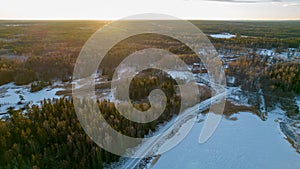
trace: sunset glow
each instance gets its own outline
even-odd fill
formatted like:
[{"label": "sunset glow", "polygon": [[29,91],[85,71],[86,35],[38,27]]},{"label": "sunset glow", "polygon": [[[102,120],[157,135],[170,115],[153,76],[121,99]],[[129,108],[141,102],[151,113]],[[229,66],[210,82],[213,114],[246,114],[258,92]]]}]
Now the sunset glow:
[{"label": "sunset glow", "polygon": [[116,0],[111,0],[107,1],[101,0],[94,0],[76,1],[66,0],[62,1],[56,0],[48,0],[44,1],[34,0],[29,0],[25,1],[19,0],[0,0],[0,18],[3,19],[59,19],[74,19],[78,20],[83,19],[103,19],[108,20],[115,19],[119,19],[130,15],[142,13],[162,13],[186,19],[202,19],[225,20],[295,20],[300,19],[300,1],[298,0],[277,1],[267,0],[253,0],[248,1],[240,0],[175,0],[166,0],[162,1],[156,0],[149,1],[133,0],[126,1]]}]

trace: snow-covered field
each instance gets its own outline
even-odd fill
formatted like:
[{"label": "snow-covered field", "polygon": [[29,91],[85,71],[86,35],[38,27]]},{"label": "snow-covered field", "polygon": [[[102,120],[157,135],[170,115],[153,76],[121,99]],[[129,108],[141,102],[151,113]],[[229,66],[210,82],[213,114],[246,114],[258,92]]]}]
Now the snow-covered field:
[{"label": "snow-covered field", "polygon": [[211,36],[213,38],[219,38],[228,39],[236,37],[237,36],[229,33],[222,33],[220,34],[212,34],[208,35]]},{"label": "snow-covered field", "polygon": [[[30,87],[28,86],[17,86],[13,84],[15,83],[11,83],[0,86],[0,113],[2,113],[6,112],[7,108],[12,107],[16,108],[20,108],[24,107],[24,105],[29,103],[36,104],[38,105],[44,98],[48,99],[48,98],[52,99],[53,98],[57,98],[61,97],[54,94],[58,91],[63,89],[61,88],[53,88],[53,89],[49,87],[43,89],[37,92],[31,93],[30,91]],[[19,104],[17,103],[21,101],[24,104]],[[22,101],[20,97],[24,97]]]},{"label": "snow-covered field", "polygon": [[221,168],[228,169],[234,169],[239,168],[248,169],[269,169],[280,169],[284,168],[291,169],[300,169],[300,156],[285,138],[279,128],[278,122],[274,122],[278,118],[283,116],[276,113],[270,113],[269,119],[263,123],[259,117],[247,112],[242,112],[233,116],[238,118],[238,120],[233,121],[223,118],[218,128],[213,136],[205,144],[199,144],[198,139],[203,123],[196,123],[190,132],[184,140],[174,148],[162,155],[153,167],[155,169],[168,168],[177,169],[203,169],[217,169]]}]

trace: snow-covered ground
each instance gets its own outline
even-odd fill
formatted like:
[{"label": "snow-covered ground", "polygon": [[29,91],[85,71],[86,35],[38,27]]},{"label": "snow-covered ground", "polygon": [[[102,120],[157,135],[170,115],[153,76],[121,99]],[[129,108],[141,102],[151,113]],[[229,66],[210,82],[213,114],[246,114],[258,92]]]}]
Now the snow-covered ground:
[{"label": "snow-covered ground", "polygon": [[180,169],[191,169],[195,168],[200,169],[212,169],[227,168],[233,169],[237,168],[250,169],[262,169],[260,168],[269,169],[280,169],[284,168],[293,169],[300,169],[300,156],[284,137],[279,128],[278,122],[275,122],[277,118],[282,117],[282,115],[275,113],[271,113],[268,120],[264,122],[258,117],[248,112],[241,112],[233,116],[238,118],[238,120],[233,121],[223,118],[218,128],[213,136],[205,144],[199,144],[198,139],[203,123],[196,123],[190,132],[184,140],[174,148],[162,155],[153,167],[155,169],[167,168]]},{"label": "snow-covered ground", "polygon": [[275,54],[275,50],[273,49],[260,49],[259,51],[258,49],[256,53],[260,55],[267,56],[273,56]]},{"label": "snow-covered ground", "polygon": [[227,87],[227,93],[228,93],[226,97],[229,100],[233,103],[237,105],[243,105],[250,106],[248,101],[249,99],[248,97],[244,95],[242,90],[241,87]]},{"label": "snow-covered ground", "polygon": [[219,38],[228,39],[236,37],[237,36],[229,33],[222,33],[220,34],[212,34],[208,35],[211,36],[213,38]]},{"label": "snow-covered ground", "polygon": [[[61,88],[52,88],[48,87],[41,90],[40,91],[31,93],[30,91],[30,87],[28,86],[17,86],[13,83],[11,83],[0,86],[0,113],[2,113],[6,112],[7,108],[12,107],[18,108],[22,108],[27,103],[37,104],[38,105],[44,98],[48,99],[48,98],[52,99],[53,98],[57,98],[61,97],[54,94],[58,91],[63,89]],[[19,101],[20,101],[24,104],[18,104]],[[22,102],[20,97],[23,97],[24,101],[23,99]]]},{"label": "snow-covered ground", "polygon": [[[187,80],[193,79],[193,76],[191,72],[190,71],[186,71],[190,69],[187,68],[187,70],[185,69],[183,70],[169,70],[167,73],[172,76],[172,77],[176,79]],[[130,77],[132,73],[137,73],[135,67],[124,67],[127,65],[122,65],[119,67],[122,67],[117,70],[117,75],[118,79],[115,80],[121,79],[120,78],[121,77],[126,77],[130,75]]]},{"label": "snow-covered ground", "polygon": [[300,97],[296,97],[296,99],[295,97],[296,103],[298,107],[299,113],[300,111]]},{"label": "snow-covered ground", "polygon": [[11,23],[13,24],[5,24],[0,26],[13,27],[21,27],[33,25],[34,24],[17,24]]},{"label": "snow-covered ground", "polygon": [[285,60],[288,59],[288,52],[283,52],[281,53],[277,53],[276,56],[277,57]]},{"label": "snow-covered ground", "polygon": [[299,51],[297,50],[299,49],[292,48],[288,48],[283,50],[285,51],[281,52],[276,51],[276,49],[267,49],[261,48],[263,49],[258,49],[256,52],[256,54],[264,56],[270,56],[272,60],[273,57],[279,58],[284,60],[293,59],[295,57],[299,57],[300,55]]},{"label": "snow-covered ground", "polygon": [[173,78],[178,79],[185,80],[187,82],[193,79],[194,79],[193,74],[189,71],[168,71],[168,75],[169,73]]},{"label": "snow-covered ground", "polygon": [[[287,121],[292,128],[295,133],[299,135],[300,138],[300,121],[298,120],[296,119],[298,118],[293,119],[289,118]],[[300,111],[300,97],[298,96],[299,97],[295,97],[295,100],[298,107],[299,113]],[[300,117],[299,114],[298,117]]]}]

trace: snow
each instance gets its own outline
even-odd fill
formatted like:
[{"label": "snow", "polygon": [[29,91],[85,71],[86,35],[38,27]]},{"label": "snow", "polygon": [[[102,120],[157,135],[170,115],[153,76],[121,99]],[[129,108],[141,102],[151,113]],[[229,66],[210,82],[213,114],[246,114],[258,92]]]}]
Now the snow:
[{"label": "snow", "polygon": [[5,24],[2,26],[9,27],[22,27],[29,26],[32,24]]},{"label": "snow", "polygon": [[262,112],[266,112],[266,108],[265,101],[263,94],[262,89],[259,90],[260,100],[260,111]]},{"label": "snow", "polygon": [[127,77],[128,75],[132,75],[131,74],[136,72],[136,68],[134,66],[130,66],[123,64],[122,63],[116,71],[118,72],[116,72],[118,79],[121,77]]},{"label": "snow", "polygon": [[185,80],[191,79],[194,79],[193,74],[191,72],[187,71],[168,71],[168,75],[169,74],[173,77],[171,78]]},{"label": "snow", "polygon": [[293,125],[297,128],[300,128],[300,122],[298,122]]},{"label": "snow", "polygon": [[241,86],[237,87],[228,87],[227,85],[227,94],[226,98],[236,105],[241,105],[250,106],[248,102],[249,98],[243,94],[243,90],[242,92]]},{"label": "snow", "polygon": [[281,52],[283,53],[279,53],[275,56],[279,57],[277,58],[286,59],[284,60],[288,59],[288,52]]},{"label": "snow", "polygon": [[213,38],[219,38],[228,39],[236,37],[237,36],[229,33],[222,33],[220,34],[212,34],[208,35],[211,36]]},{"label": "snow", "polygon": [[233,76],[227,76],[226,81],[231,84],[234,84],[235,82],[235,77]]},{"label": "snow", "polygon": [[53,88],[53,89],[49,87],[43,89],[37,92],[31,93],[30,91],[30,87],[28,86],[17,86],[13,83],[11,83],[0,86],[0,111],[1,113],[6,112],[7,108],[11,107],[20,108],[24,107],[24,104],[20,105],[16,104],[20,101],[20,95],[24,97],[24,101],[21,102],[26,103],[33,102],[31,103],[35,104],[39,105],[41,100],[42,101],[44,98],[47,99],[57,98],[61,97],[54,94],[58,91],[63,89],[61,88]]},{"label": "snow", "polygon": [[88,77],[74,80],[70,83],[72,84],[74,89],[78,89],[82,88],[86,86],[98,84],[102,83],[102,81],[100,81],[104,78],[101,78],[99,74],[95,73],[92,74]]},{"label": "snow", "polygon": [[277,104],[274,109],[268,112],[268,113],[273,114],[277,114],[283,116],[285,115],[285,111],[281,109],[279,104]]},{"label": "snow", "polygon": [[170,145],[172,145],[172,146],[180,142],[186,134],[182,134],[188,132],[190,128],[190,123],[195,123],[197,119],[195,118],[191,118],[193,119],[189,119],[186,123],[182,124],[180,128],[178,130],[176,134],[176,137],[174,137],[169,140],[167,140],[167,143],[169,144],[164,144],[159,148],[158,153],[159,154],[161,154],[161,152],[165,152],[167,150],[171,149]]},{"label": "snow", "polygon": [[[178,79],[185,80],[189,79],[193,79],[193,76],[191,72],[183,70],[170,70],[166,72],[169,74],[175,79],[177,78]],[[116,72],[118,78],[116,80],[120,79],[120,77],[126,77],[132,74],[132,73],[136,73],[136,68],[134,67],[127,66],[126,68],[126,65],[122,65],[120,66],[121,68],[117,70],[117,74]],[[188,71],[188,68],[187,69]]]},{"label": "snow", "polygon": [[256,53],[260,55],[267,56],[273,56],[275,53],[274,49],[260,49],[262,50],[257,50],[257,52]]},{"label": "snow", "polygon": [[299,113],[300,111],[300,97],[296,97],[296,99],[295,97],[296,103],[298,107]]},{"label": "snow", "polygon": [[162,155],[153,168],[155,169],[166,168],[178,168],[182,169],[199,168],[211,169],[216,168],[245,168],[258,169],[262,168],[279,169],[283,168],[296,169],[300,168],[300,156],[284,138],[280,131],[278,123],[273,121],[282,115],[278,114],[271,114],[268,120],[264,122],[261,121],[259,117],[247,112],[240,112],[239,114],[233,115],[239,119],[235,121],[233,121],[223,118],[213,137],[204,144],[199,144],[198,139],[203,123],[196,123],[185,139],[175,147]]}]

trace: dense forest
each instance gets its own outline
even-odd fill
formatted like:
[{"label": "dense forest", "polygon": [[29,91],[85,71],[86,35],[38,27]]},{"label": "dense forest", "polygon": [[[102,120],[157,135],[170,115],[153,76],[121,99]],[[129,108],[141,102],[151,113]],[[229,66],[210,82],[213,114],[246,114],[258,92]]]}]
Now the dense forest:
[{"label": "dense forest", "polygon": [[[94,32],[110,21],[0,21],[1,32],[0,35],[0,84],[3,84],[14,81],[17,85],[27,84],[34,81],[43,81],[50,84],[52,80],[59,80],[66,81],[71,80],[74,65],[77,57],[83,45]],[[219,53],[233,52],[236,54],[248,52],[248,48],[256,49],[261,48],[276,48],[278,52],[288,47],[299,47],[300,41],[299,32],[300,26],[300,22],[296,21],[273,22],[245,21],[190,21],[201,29],[204,33],[209,34],[226,32],[237,35],[236,38],[226,39],[217,39],[209,38]],[[185,61],[190,64],[198,61],[194,54],[187,46],[176,40],[161,35],[147,34],[146,34],[125,39],[108,52],[107,56],[110,60],[103,63],[100,67],[106,74],[110,74],[123,57],[135,51],[150,47],[156,47],[168,50],[178,55]],[[20,26],[7,26],[12,24]]]},{"label": "dense forest", "polygon": [[[106,162],[116,161],[118,157],[105,151],[100,148],[86,135],[77,119],[72,101],[70,100],[61,99],[57,100],[44,100],[40,109],[39,106],[27,107],[24,114],[21,109],[17,111],[10,108],[9,112],[11,117],[8,121],[0,121],[0,138],[1,142],[0,147],[0,168],[103,168],[103,163]],[[103,103],[103,106],[108,104],[110,103]]]},{"label": "dense forest", "polygon": [[251,92],[257,93],[261,89],[263,91],[267,106],[271,107],[279,103],[283,109],[286,110],[288,115],[299,115],[299,110],[294,98],[300,94],[300,64],[297,62],[287,62],[283,60],[279,59],[273,59],[271,65],[268,61],[271,57],[263,56],[252,55],[245,57],[247,56],[240,57],[237,61],[230,63],[229,69],[225,72],[229,75],[236,77],[235,85],[240,86],[245,90]]},{"label": "dense forest", "polygon": [[273,60],[273,65],[267,62],[268,58],[260,56],[252,56],[247,57],[240,57],[237,61],[230,63],[229,69],[225,71],[229,75],[239,77],[236,81],[236,85],[241,85],[245,89],[258,91],[261,87],[266,91],[276,93],[289,93],[300,94],[300,64],[297,62],[291,62],[293,61],[288,62],[281,60]]},{"label": "dense forest", "polygon": [[[86,135],[77,118],[74,107],[73,100],[61,98],[62,99],[46,100],[43,101],[41,107],[35,106],[30,107],[28,106],[21,110],[9,109],[10,118],[5,121],[0,121],[0,168],[103,168],[103,165],[117,161],[119,157],[104,150],[96,145],[91,138]],[[151,131],[155,131],[158,125],[170,119],[179,112],[180,100],[178,88],[176,81],[166,74],[163,77],[158,70],[147,70],[133,79],[130,86],[135,89],[130,91],[130,98],[135,108],[144,111],[155,105],[150,105],[147,97],[152,89],[159,89],[163,90],[167,97],[166,107],[164,112],[154,121],[147,123],[137,123],[129,120],[120,114],[113,103],[105,100],[96,102],[101,112],[103,117],[114,129],[123,134],[133,137],[143,137]],[[102,129],[97,128],[99,135],[108,142],[112,138],[106,133],[100,132]],[[205,99],[209,97],[209,90],[202,87],[202,93],[207,93],[202,95],[200,99]],[[89,124],[97,123],[99,117],[87,117]],[[89,105],[92,101],[84,99],[80,101],[79,106]],[[191,98],[188,106],[195,104],[195,99]],[[126,109],[127,103],[121,108]]]}]

